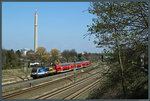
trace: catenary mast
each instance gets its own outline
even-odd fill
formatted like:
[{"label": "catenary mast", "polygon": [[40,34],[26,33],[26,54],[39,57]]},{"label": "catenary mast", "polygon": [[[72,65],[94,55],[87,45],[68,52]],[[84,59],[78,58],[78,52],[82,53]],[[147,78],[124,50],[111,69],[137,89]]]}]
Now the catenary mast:
[{"label": "catenary mast", "polygon": [[36,52],[37,48],[37,10],[36,8],[35,15],[35,23],[34,28],[35,26],[34,33],[34,52]]}]

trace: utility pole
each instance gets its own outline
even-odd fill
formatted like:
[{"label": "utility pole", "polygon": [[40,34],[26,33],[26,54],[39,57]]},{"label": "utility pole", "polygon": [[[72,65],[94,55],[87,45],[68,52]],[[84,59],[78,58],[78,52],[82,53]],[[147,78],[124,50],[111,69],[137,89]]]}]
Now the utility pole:
[{"label": "utility pole", "polygon": [[74,83],[76,80],[76,61],[74,59]]},{"label": "utility pole", "polygon": [[143,67],[140,67],[144,69],[144,52],[141,56],[141,66]]},{"label": "utility pole", "polygon": [[28,76],[27,78],[28,74],[28,68],[27,63],[28,65],[27,60],[27,56],[25,56],[25,60],[24,67],[25,76],[25,80],[28,80]]}]

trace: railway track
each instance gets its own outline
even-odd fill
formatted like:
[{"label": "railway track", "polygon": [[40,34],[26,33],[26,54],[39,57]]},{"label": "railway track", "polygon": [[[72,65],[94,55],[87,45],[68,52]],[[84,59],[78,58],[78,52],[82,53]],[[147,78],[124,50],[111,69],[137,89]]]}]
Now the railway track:
[{"label": "railway track", "polygon": [[78,91],[70,93],[71,94],[62,98],[63,99],[78,99],[78,97],[85,93],[89,90],[93,89],[93,87],[95,87],[99,82],[100,81],[102,80],[100,79],[99,79],[95,81],[89,85],[84,87],[84,88],[78,90]]},{"label": "railway track", "polygon": [[[43,84],[32,87],[28,89],[23,90],[15,92],[14,93],[2,96],[3,99],[14,99],[18,97],[16,96],[24,95],[26,93],[31,92],[32,94],[32,91],[37,91],[43,88],[44,87],[46,87],[50,85],[64,80],[69,79],[72,77],[73,79],[74,75],[70,75],[72,76],[68,76],[66,79],[66,77],[53,81],[48,82]],[[95,69],[97,68],[92,68],[88,70],[80,74],[80,75],[83,74],[82,75],[89,72],[90,71],[94,69]]]},{"label": "railway track", "polygon": [[[90,89],[97,84],[100,80],[101,79],[96,80],[95,78],[99,76],[100,72],[99,72],[95,73],[95,74],[91,76],[86,79],[79,80],[78,82],[68,85],[64,87],[60,87],[60,88],[49,92],[43,95],[33,98],[34,99],[58,99],[56,98],[61,99],[71,99],[75,98],[79,95]],[[75,89],[75,91],[71,90],[71,93],[66,93],[64,92],[68,92],[66,90],[72,89],[76,87],[81,86],[81,85],[86,83],[88,82],[91,81],[90,84],[84,87],[83,88],[76,91]],[[62,94],[65,93],[65,94],[66,95],[61,97],[61,96],[59,97],[61,98],[55,97],[60,95]]]},{"label": "railway track", "polygon": [[[66,76],[70,74],[73,74],[72,70],[71,72],[63,73],[55,75],[49,76],[42,78],[36,79],[32,79],[24,81],[15,82],[10,84],[2,85],[2,91],[4,95],[6,91],[6,95],[7,93],[7,91],[12,91],[15,89],[13,88],[20,90],[18,89],[22,89],[26,87],[26,88],[32,86],[34,86],[41,83],[42,82],[47,82],[48,80],[52,80],[56,78],[58,78],[62,76]],[[95,65],[91,66],[90,67],[90,68],[85,68],[84,67],[85,73],[88,69],[91,70],[93,69],[97,66],[98,65]],[[77,72],[79,72],[78,69]],[[94,68],[92,68],[91,67],[93,67],[94,67]]]},{"label": "railway track", "polygon": [[[3,87],[16,84],[26,82],[30,81],[34,81],[36,79],[27,79],[29,80],[19,81],[11,83],[1,85],[3,86]],[[96,65],[92,66],[94,67],[98,66]],[[39,78],[37,79],[41,79],[43,78]],[[50,75],[53,76],[55,75]],[[91,67],[91,66],[90,65],[90,67]],[[48,75],[48,77],[49,77],[49,76]]]},{"label": "railway track", "polygon": [[[77,82],[74,83],[66,86],[64,87],[62,87],[56,90],[51,91],[43,95],[39,96],[33,99],[49,99],[54,97],[55,96],[59,95],[60,93],[64,93],[65,91],[74,87],[76,87],[84,83],[86,83],[86,82],[91,80],[97,77],[97,75],[98,77],[100,72],[95,73],[93,76],[91,76],[86,79],[82,79]],[[73,93],[74,93],[74,92],[73,91]],[[66,95],[66,97],[67,97],[67,96]],[[65,98],[65,97],[64,96],[64,98]]]}]

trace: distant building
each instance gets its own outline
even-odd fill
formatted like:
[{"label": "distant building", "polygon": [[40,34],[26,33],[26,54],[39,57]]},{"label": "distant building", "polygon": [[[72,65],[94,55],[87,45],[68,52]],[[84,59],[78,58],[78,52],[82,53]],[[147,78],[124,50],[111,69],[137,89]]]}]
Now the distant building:
[{"label": "distant building", "polygon": [[22,56],[26,56],[28,51],[32,51],[30,50],[32,49],[24,48],[20,50],[22,51],[21,52]]},{"label": "distant building", "polygon": [[84,52],[80,53],[83,55],[86,53]]},{"label": "distant building", "polygon": [[32,50],[28,51],[27,51],[26,55],[34,55],[35,52]]}]

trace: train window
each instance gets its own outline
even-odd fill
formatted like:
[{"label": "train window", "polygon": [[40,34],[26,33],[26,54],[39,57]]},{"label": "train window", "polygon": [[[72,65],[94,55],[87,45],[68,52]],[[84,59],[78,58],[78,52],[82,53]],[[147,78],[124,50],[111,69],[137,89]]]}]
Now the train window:
[{"label": "train window", "polygon": [[37,72],[37,69],[32,69],[33,74],[35,72]]},{"label": "train window", "polygon": [[49,71],[49,68],[46,68],[46,71]]},{"label": "train window", "polygon": [[39,72],[43,72],[44,70],[43,69],[39,69]]}]

